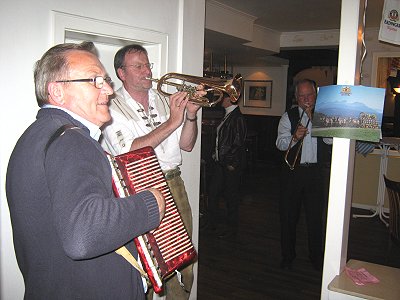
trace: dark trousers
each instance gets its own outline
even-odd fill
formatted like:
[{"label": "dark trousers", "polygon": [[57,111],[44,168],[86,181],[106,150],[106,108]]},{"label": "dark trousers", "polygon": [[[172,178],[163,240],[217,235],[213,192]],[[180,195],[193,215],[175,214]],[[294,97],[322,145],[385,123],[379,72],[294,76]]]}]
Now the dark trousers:
[{"label": "dark trousers", "polygon": [[221,222],[226,224],[230,230],[237,232],[239,216],[240,192],[240,188],[241,170],[237,169],[229,171],[227,167],[221,164],[214,162],[212,169],[213,169],[212,174],[209,179],[208,192],[208,218],[210,226],[215,226],[219,221],[220,216],[218,212],[219,210],[219,202],[221,195],[226,203],[227,212],[226,219]]},{"label": "dark trousers", "polygon": [[325,167],[315,165],[306,167],[298,166],[293,170],[289,170],[286,166],[282,168],[281,179],[280,201],[279,205],[281,232],[281,243],[282,259],[293,260],[296,256],[295,245],[296,247],[296,229],[300,214],[302,205],[304,205],[307,228],[308,238],[309,256],[311,260],[322,259],[323,255],[323,240],[324,208],[327,202],[325,188],[327,185],[326,181],[329,180]]}]

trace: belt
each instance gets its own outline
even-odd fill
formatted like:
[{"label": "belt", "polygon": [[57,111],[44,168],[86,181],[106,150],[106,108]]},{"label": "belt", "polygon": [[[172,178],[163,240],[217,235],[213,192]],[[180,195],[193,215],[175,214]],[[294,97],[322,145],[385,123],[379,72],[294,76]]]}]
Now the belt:
[{"label": "belt", "polygon": [[170,180],[178,176],[180,176],[181,172],[179,168],[180,167],[176,167],[176,168],[168,170],[163,171],[164,175],[166,180]]},{"label": "belt", "polygon": [[300,163],[299,166],[302,167],[308,168],[309,167],[316,167],[317,165],[317,163]]}]

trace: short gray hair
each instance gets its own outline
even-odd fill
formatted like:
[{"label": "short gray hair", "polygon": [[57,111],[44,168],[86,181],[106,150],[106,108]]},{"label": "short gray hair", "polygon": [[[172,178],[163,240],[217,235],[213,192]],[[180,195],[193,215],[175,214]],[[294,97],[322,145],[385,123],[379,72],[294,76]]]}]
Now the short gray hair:
[{"label": "short gray hair", "polygon": [[301,79],[295,83],[295,96],[297,99],[298,93],[298,86],[304,84],[310,84],[313,88],[315,94],[317,94],[317,85],[315,81],[310,79]]},{"label": "short gray hair", "polygon": [[38,105],[41,107],[48,103],[48,87],[49,83],[66,78],[69,72],[69,67],[67,57],[68,53],[73,50],[77,50],[89,52],[97,56],[97,52],[93,43],[85,41],[79,44],[69,43],[59,44],[51,48],[35,63],[34,72],[35,93]]}]

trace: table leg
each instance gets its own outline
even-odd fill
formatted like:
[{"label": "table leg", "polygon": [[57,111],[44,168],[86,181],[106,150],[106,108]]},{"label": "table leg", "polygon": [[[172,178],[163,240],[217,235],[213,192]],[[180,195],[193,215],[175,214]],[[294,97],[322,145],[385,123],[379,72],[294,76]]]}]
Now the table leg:
[{"label": "table leg", "polygon": [[380,162],[380,166],[378,186],[378,192],[377,196],[376,207],[373,213],[373,214],[368,215],[360,214],[353,214],[353,218],[364,217],[368,217],[368,218],[372,217],[379,216],[380,220],[387,226],[388,226],[388,222],[384,219],[388,217],[384,214],[385,189],[385,184],[383,176],[384,175],[386,174],[388,161],[388,154],[390,149],[390,145],[380,145],[381,150],[382,150]]}]

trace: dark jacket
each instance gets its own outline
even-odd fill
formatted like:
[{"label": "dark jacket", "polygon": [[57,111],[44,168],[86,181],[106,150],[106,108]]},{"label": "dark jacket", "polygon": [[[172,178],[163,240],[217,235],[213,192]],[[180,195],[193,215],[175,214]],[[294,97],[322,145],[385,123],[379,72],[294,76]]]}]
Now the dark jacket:
[{"label": "dark jacket", "polygon": [[221,164],[234,166],[232,167],[236,168],[244,168],[246,161],[246,157],[245,142],[247,131],[246,123],[244,118],[240,111],[239,106],[231,112],[223,124],[220,128],[218,134],[218,153],[219,161]]},{"label": "dark jacket", "polygon": [[[131,239],[154,228],[159,225],[159,214],[156,199],[149,191],[125,198],[117,199],[113,196],[110,165],[99,143],[90,137],[88,129],[66,113],[58,109],[48,108],[39,110],[36,120],[25,132],[18,141],[9,161],[6,182],[6,189],[13,231],[14,244],[17,260],[25,282],[25,299],[144,299],[144,291],[139,273],[114,250],[127,243],[128,249],[137,257],[137,252]],[[45,156],[45,146],[52,134],[64,124],[72,124],[82,129],[68,130],[51,144]]]}]

